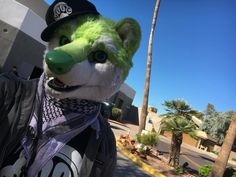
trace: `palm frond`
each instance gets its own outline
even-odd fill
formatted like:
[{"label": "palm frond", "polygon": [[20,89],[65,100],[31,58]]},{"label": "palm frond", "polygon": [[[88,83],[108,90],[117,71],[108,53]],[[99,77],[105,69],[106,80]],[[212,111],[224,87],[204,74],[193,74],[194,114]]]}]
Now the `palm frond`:
[{"label": "palm frond", "polygon": [[190,121],[186,119],[186,118],[182,116],[177,116],[179,117],[169,118],[164,118],[164,119],[161,125],[161,129],[165,131],[178,132],[182,132],[186,133],[191,132],[196,129],[195,125]]}]

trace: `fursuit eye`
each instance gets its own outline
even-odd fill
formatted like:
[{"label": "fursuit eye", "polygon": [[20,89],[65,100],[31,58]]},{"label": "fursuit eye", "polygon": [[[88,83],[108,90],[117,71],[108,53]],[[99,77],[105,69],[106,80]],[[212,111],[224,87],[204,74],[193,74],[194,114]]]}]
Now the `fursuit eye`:
[{"label": "fursuit eye", "polygon": [[89,57],[89,61],[91,62],[100,63],[105,63],[108,57],[107,53],[103,52],[105,51],[99,50],[97,51],[93,51],[95,52],[90,53]]},{"label": "fursuit eye", "polygon": [[65,36],[61,36],[59,42],[59,44],[60,46],[65,45],[71,42],[72,41],[68,40],[70,39]]}]

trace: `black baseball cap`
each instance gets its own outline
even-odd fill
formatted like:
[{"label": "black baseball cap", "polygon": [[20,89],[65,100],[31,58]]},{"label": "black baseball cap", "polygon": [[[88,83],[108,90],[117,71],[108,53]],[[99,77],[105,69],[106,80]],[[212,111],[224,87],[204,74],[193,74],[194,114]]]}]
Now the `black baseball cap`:
[{"label": "black baseball cap", "polygon": [[41,34],[41,36],[42,40],[47,42],[50,38],[55,29],[59,25],[68,20],[76,17],[80,15],[87,14],[95,14],[99,15],[99,13],[94,5],[90,2],[86,0],[55,0],[49,7],[46,14],[45,18],[47,25],[47,26],[43,31]]}]

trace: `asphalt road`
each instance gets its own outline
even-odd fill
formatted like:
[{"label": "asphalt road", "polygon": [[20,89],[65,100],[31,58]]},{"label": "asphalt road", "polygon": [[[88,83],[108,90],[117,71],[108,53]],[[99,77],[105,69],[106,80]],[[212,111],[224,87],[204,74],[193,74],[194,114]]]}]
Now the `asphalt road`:
[{"label": "asphalt road", "polygon": [[[183,163],[187,162],[189,163],[189,167],[195,170],[199,170],[197,169],[202,165],[211,164],[213,160],[209,157],[206,157],[202,158],[203,156],[203,154],[198,153],[198,152],[187,149],[188,148],[181,147],[180,164],[181,165],[183,165]],[[169,142],[163,141],[165,140],[160,139],[159,143],[158,144],[157,148],[162,154],[163,152],[163,156],[167,159],[169,155],[169,146],[170,146]],[[209,158],[209,160],[207,159]]]},{"label": "asphalt road", "polygon": [[149,175],[136,165],[132,162],[126,157],[118,150],[117,157],[117,165],[115,173],[115,177],[152,177]]},{"label": "asphalt road", "polygon": [[[203,152],[204,153],[201,153],[195,150],[194,148],[192,149],[185,148],[183,145],[181,148],[180,163],[180,165],[183,165],[183,163],[187,162],[189,163],[189,167],[193,170],[198,170],[200,166],[204,165],[213,164],[215,161],[214,157],[212,157]],[[164,139],[160,138],[159,145],[158,143],[157,149],[163,153],[164,157],[168,158],[169,152],[169,148],[170,144],[169,141],[165,141]],[[236,167],[235,165],[231,165],[231,166]]]}]

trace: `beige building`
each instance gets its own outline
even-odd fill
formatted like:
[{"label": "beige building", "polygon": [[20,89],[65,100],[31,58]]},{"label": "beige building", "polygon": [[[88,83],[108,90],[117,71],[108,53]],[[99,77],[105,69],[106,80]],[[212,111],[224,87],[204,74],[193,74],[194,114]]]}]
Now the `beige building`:
[{"label": "beige building", "polygon": [[[149,106],[148,109],[148,113],[146,118],[145,129],[147,131],[151,131],[155,130],[156,132],[160,133],[161,129],[160,128],[162,119],[159,115],[157,111],[157,108],[153,107],[154,106]],[[141,108],[139,108],[139,121],[140,123],[141,113]]]}]

